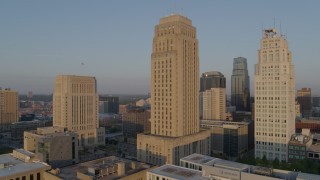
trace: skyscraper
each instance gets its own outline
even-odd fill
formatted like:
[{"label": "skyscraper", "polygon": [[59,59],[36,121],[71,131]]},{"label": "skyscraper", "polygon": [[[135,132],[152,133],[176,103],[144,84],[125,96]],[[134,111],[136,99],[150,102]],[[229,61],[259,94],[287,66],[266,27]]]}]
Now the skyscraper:
[{"label": "skyscraper", "polygon": [[299,102],[300,106],[300,111],[303,118],[309,118],[311,116],[312,110],[311,93],[311,88],[302,88],[301,90],[297,90],[297,101]]},{"label": "skyscraper", "polygon": [[18,122],[19,116],[18,94],[18,92],[12,90],[7,88],[7,89],[2,90],[1,88],[0,91],[0,131],[2,130],[6,130],[8,129],[10,124],[16,122]]},{"label": "skyscraper", "polygon": [[66,128],[69,131],[73,131],[77,132],[79,141],[79,146],[90,146],[96,144],[104,144],[104,128],[99,128],[98,113],[98,98],[96,86],[96,81],[95,77],[78,76],[70,75],[58,75],[55,80],[55,85],[53,99],[53,125]]},{"label": "skyscraper", "polygon": [[161,19],[160,24],[155,27],[151,60],[151,134],[138,134],[137,147],[137,158],[141,161],[159,165],[167,163],[174,164],[178,164],[180,158],[193,152],[200,152],[203,154],[209,154],[209,141],[210,131],[206,130],[200,130],[199,113],[199,71],[198,48],[198,41],[196,37],[196,28],[192,26],[191,20],[183,16],[174,14]]},{"label": "skyscraper", "polygon": [[247,66],[247,59],[242,57],[237,57],[239,58],[234,58],[233,67],[233,71],[231,79],[231,102],[232,106],[236,106],[236,110],[239,111],[250,111],[250,84]]},{"label": "skyscraper", "polygon": [[200,117],[201,119],[210,120],[225,120],[226,118],[226,80],[224,76],[221,72],[215,71],[210,71],[212,72],[207,72],[203,73],[200,79]]},{"label": "skyscraper", "polygon": [[255,92],[255,150],[255,156],[262,158],[264,155],[269,161],[277,158],[281,161],[283,160],[287,161],[287,146],[292,134],[295,134],[295,87],[294,66],[292,62],[292,57],[288,47],[288,43],[284,36],[277,34],[275,29],[271,29],[269,30],[264,30],[263,37],[260,42],[260,48],[258,52],[258,62],[255,68],[254,88]]}]

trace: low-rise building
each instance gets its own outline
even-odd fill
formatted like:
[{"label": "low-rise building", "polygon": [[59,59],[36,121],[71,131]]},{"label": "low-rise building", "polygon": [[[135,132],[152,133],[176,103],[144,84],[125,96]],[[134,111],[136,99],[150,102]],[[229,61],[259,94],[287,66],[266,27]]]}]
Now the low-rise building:
[{"label": "low-rise building", "polygon": [[234,162],[212,157],[206,156],[199,154],[192,154],[186,157],[185,157],[180,160],[180,166],[170,165],[164,165],[154,169],[148,171],[147,178],[153,180],[171,179],[178,180],[192,179],[199,180],[250,180],[254,179],[265,180],[274,180],[278,179],[297,180],[311,180],[320,179],[320,175],[310,174],[305,173],[282,170],[250,165]]},{"label": "low-rise building", "polygon": [[99,179],[99,180],[128,179],[129,176],[131,180],[146,180],[146,175],[147,171],[145,170],[150,168],[150,165],[117,157],[113,156],[98,159],[75,165],[65,167],[58,170],[53,170],[47,173],[47,176],[54,180],[71,179],[77,179],[94,180]]},{"label": "low-rise building", "polygon": [[8,154],[0,155],[0,180],[43,180],[45,171],[51,169],[50,165],[40,161],[35,157],[34,153],[29,152],[22,149],[17,149],[12,151],[14,152],[10,154]]},{"label": "low-rise building", "polygon": [[228,156],[229,158],[238,157],[249,149],[248,147],[249,143],[248,141],[249,139],[249,132],[248,127],[250,123],[251,122],[240,122],[220,121],[206,120],[202,120],[201,123],[201,127],[204,128],[209,128],[211,131],[211,153],[216,154],[224,154]]},{"label": "low-rise building", "polygon": [[293,134],[288,144],[288,162],[293,162],[297,160],[301,160],[306,158],[307,156],[307,148],[308,150],[312,143],[312,140],[310,136],[310,130],[302,129],[303,133],[301,134]]},{"label": "low-rise building", "polygon": [[45,127],[43,128],[39,128],[34,131],[24,132],[24,149],[28,151],[33,152],[38,159],[47,163],[54,167],[60,167],[76,163],[78,162],[78,146],[77,133],[64,131],[64,128],[60,127]]}]

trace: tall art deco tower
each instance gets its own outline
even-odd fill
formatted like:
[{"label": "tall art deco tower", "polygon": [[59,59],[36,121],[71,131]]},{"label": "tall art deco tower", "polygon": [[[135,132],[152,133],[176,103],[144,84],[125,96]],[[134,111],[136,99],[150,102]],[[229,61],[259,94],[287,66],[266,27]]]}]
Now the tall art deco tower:
[{"label": "tall art deco tower", "polygon": [[277,158],[281,161],[283,160],[287,161],[287,146],[292,134],[295,134],[295,87],[294,66],[292,62],[292,57],[288,47],[288,43],[284,36],[277,34],[275,29],[268,30],[264,30],[263,37],[260,42],[260,49],[258,52],[258,62],[256,65],[254,84],[255,96],[255,156],[262,158],[264,155],[269,161]]},{"label": "tall art deco tower", "polygon": [[207,154],[209,150],[208,143],[210,132],[200,130],[199,111],[199,71],[198,48],[198,41],[196,37],[196,29],[192,24],[191,20],[181,15],[171,15],[161,19],[160,24],[155,27],[155,31],[151,59],[151,135],[139,134],[137,145],[138,153],[137,155],[139,160],[153,164],[161,165],[167,163],[174,164],[178,164],[180,157],[196,152]]}]

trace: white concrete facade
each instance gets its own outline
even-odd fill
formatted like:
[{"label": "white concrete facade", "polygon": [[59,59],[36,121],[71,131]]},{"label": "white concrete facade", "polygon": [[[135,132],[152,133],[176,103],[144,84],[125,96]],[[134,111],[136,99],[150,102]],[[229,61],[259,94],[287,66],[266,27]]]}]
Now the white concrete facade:
[{"label": "white concrete facade", "polygon": [[292,62],[292,56],[289,50],[287,41],[284,36],[277,34],[275,29],[268,30],[264,30],[264,35],[260,42],[260,48],[258,51],[258,62],[256,65],[254,81],[255,109],[255,157],[263,158],[264,155],[269,161],[277,158],[281,161],[283,160],[287,161],[287,148],[291,135],[295,133],[295,87],[294,66]]}]

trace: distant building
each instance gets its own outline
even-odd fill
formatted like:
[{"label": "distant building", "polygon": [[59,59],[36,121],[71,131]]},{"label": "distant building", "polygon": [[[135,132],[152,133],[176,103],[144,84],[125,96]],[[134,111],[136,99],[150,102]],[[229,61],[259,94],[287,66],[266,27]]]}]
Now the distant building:
[{"label": "distant building", "polygon": [[201,127],[204,128],[209,128],[211,131],[211,153],[216,154],[224,154],[231,159],[236,157],[240,157],[241,155],[249,150],[249,137],[254,135],[253,134],[249,134],[250,132],[248,128],[249,128],[250,122],[236,122],[222,121],[202,120],[201,123]]},{"label": "distant building", "polygon": [[98,114],[98,104],[97,86],[95,77],[80,76],[68,75],[58,75],[55,80],[55,85],[53,97],[53,125],[56,126],[65,128],[69,131],[76,132],[78,135],[79,143],[78,145],[82,147],[87,146],[89,147],[95,145],[101,144],[105,144],[105,130],[103,127],[99,127]]},{"label": "distant building", "polygon": [[0,155],[0,180],[45,180],[44,175],[44,173],[48,170],[52,168],[47,164],[38,160],[35,156],[34,153],[29,152],[22,149],[16,149],[12,151],[14,152],[13,153]]},{"label": "distant building", "polygon": [[24,149],[34,153],[36,158],[40,160],[49,164],[54,167],[61,167],[73,164],[78,162],[78,145],[77,134],[73,132],[65,132],[63,127],[45,127],[43,128],[37,128],[37,130],[31,131],[24,131]]},{"label": "distant building", "polygon": [[301,90],[297,90],[297,101],[299,102],[300,106],[300,110],[303,118],[309,118],[311,116],[312,108],[311,90],[311,89],[312,88],[302,88]]},{"label": "distant building", "polygon": [[200,117],[201,119],[210,120],[225,120],[226,118],[226,80],[224,76],[221,72],[213,71],[209,72],[203,73],[200,79]]},{"label": "distant building", "polygon": [[139,109],[135,109],[131,110],[127,111],[129,112],[124,113],[122,118],[123,126],[123,135],[128,138],[132,138],[136,139],[138,133],[150,133],[151,130],[150,115],[151,117],[150,112],[149,110]]},{"label": "distant building", "polygon": [[36,120],[34,121],[19,122],[11,124],[10,130],[11,134],[11,138],[14,140],[23,140],[24,136],[24,131],[28,131],[35,130],[40,127],[46,127],[54,125],[52,123],[54,122],[50,121],[40,121]]},{"label": "distant building", "polygon": [[301,118],[301,111],[300,108],[301,110],[299,102],[297,100],[295,103],[295,108],[296,118]]},{"label": "distant building", "polygon": [[1,88],[0,91],[0,131],[4,131],[9,130],[10,124],[13,123],[18,122],[19,118],[19,109],[18,96],[18,92],[12,90],[8,88],[3,90]]},{"label": "distant building", "polygon": [[312,105],[315,107],[320,107],[320,97],[312,97]]},{"label": "distant building", "polygon": [[233,65],[233,72],[231,78],[231,104],[232,106],[236,106],[236,110],[239,111],[250,111],[250,81],[248,73],[247,64],[247,59],[242,57],[237,57],[239,58],[234,58]]},{"label": "distant building", "polygon": [[198,41],[196,35],[196,28],[192,25],[192,21],[185,16],[174,14],[160,19],[160,23],[155,27],[151,59],[151,82],[150,86],[151,90],[151,134],[137,134],[137,160],[148,163],[155,165],[170,164],[178,164],[180,158],[193,153],[209,154],[210,146],[210,131],[200,129],[199,112],[199,72]]},{"label": "distant building", "polygon": [[99,96],[99,113],[109,113],[118,114],[119,112],[119,97],[103,96]]},{"label": "distant building", "polygon": [[320,119],[318,118],[308,118],[310,119],[305,119],[297,120],[295,124],[296,128],[296,132],[302,132],[302,129],[310,129],[311,133],[320,133]]}]

